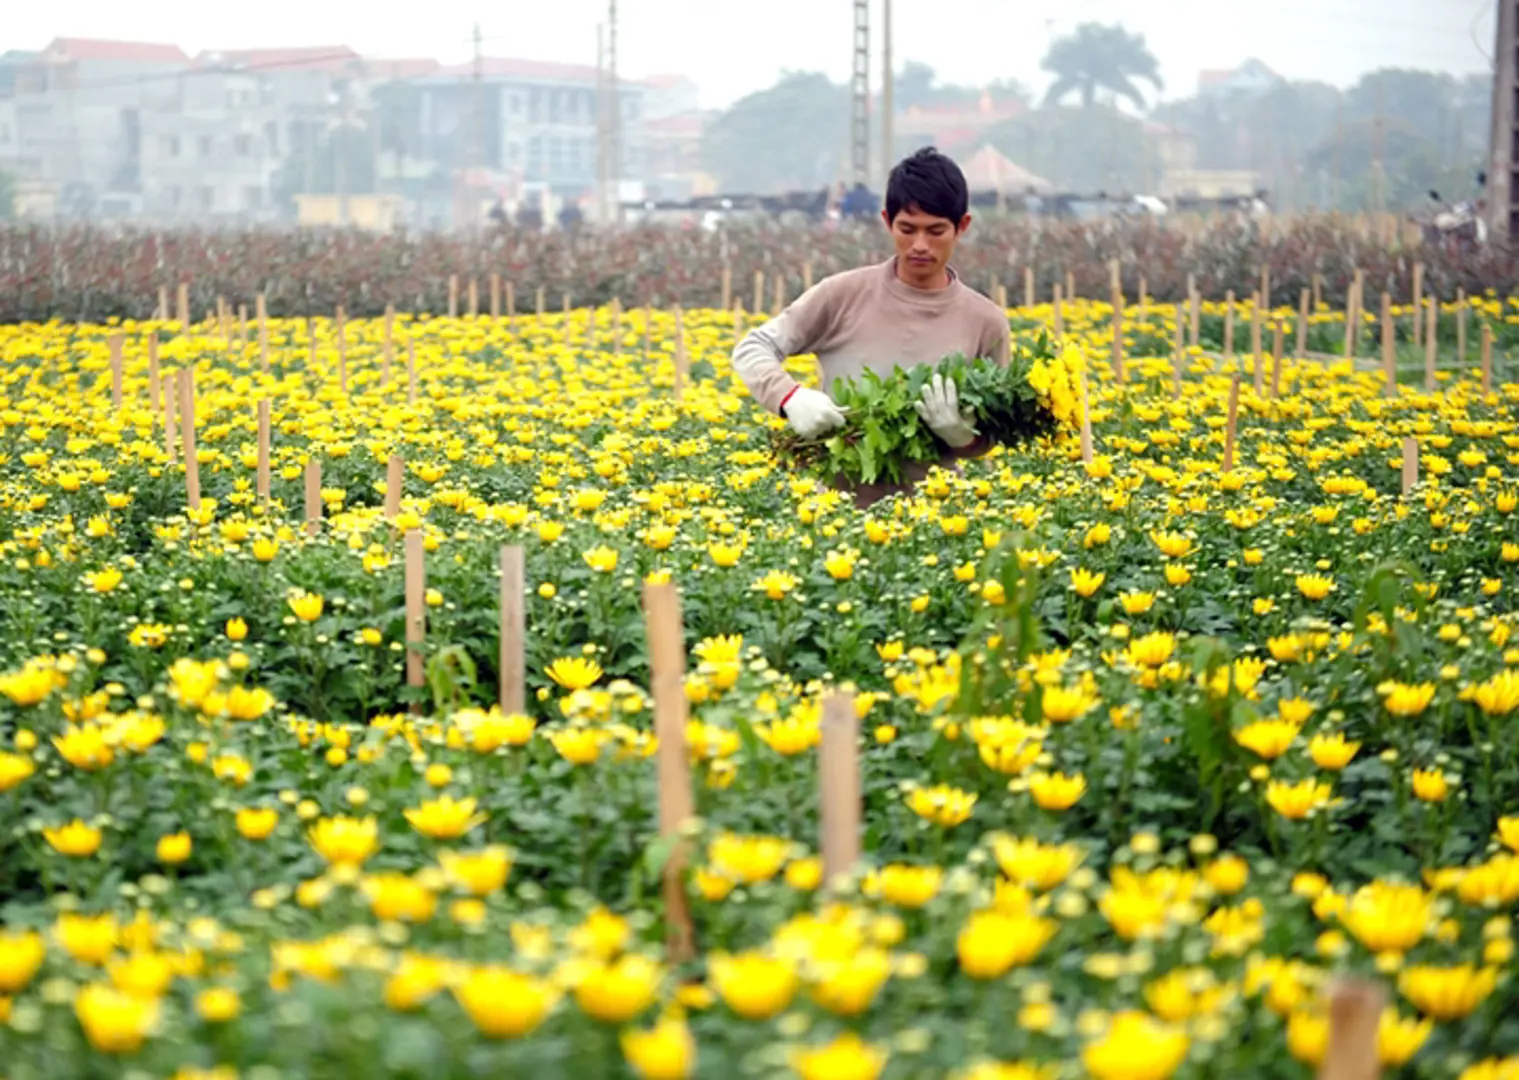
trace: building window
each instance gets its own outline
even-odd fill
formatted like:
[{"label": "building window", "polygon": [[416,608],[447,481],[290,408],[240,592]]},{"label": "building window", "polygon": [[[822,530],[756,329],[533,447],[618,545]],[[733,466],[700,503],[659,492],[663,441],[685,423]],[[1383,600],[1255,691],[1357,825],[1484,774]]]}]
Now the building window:
[{"label": "building window", "polygon": [[240,157],[247,157],[251,152],[251,137],[245,134],[240,134],[235,137],[234,147],[236,155]]},{"label": "building window", "polygon": [[529,92],[529,119],[531,123],[537,124],[543,121],[543,91],[535,88]]},{"label": "building window", "polygon": [[199,156],[203,158],[208,158],[212,156],[213,152],[213,139],[209,136],[201,136],[198,143],[199,149]]},{"label": "building window", "polygon": [[279,130],[277,122],[271,121],[265,124],[265,135],[268,151],[272,155],[279,156]]}]

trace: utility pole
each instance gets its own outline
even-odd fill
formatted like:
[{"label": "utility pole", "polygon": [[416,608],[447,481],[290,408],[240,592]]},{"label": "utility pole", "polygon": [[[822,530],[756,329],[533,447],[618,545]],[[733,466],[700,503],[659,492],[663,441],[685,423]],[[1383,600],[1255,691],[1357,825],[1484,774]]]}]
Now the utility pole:
[{"label": "utility pole", "polygon": [[882,107],[881,190],[883,194],[894,160],[894,92],[892,4],[894,0],[882,0],[882,33],[883,37],[882,88]]},{"label": "utility pole", "polygon": [[472,112],[471,152],[466,167],[462,194],[466,201],[464,207],[471,236],[476,232],[479,215],[475,197],[471,194],[470,171],[485,167],[485,118],[482,49],[482,36],[480,27],[477,22],[473,27]]},{"label": "utility pole", "polygon": [[1486,190],[1488,220],[1491,233],[1495,239],[1506,239],[1519,234],[1519,205],[1515,204],[1514,166],[1514,141],[1516,137],[1515,95],[1516,91],[1516,64],[1519,60],[1519,40],[1515,37],[1519,28],[1519,0],[1499,0],[1496,22],[1495,66],[1493,87],[1492,116]]},{"label": "utility pole", "polygon": [[1373,183],[1373,211],[1380,213],[1384,208],[1384,182],[1385,172],[1383,160],[1385,121],[1385,80],[1378,79],[1376,91],[1376,111],[1373,127],[1372,177]]},{"label": "utility pole", "polygon": [[855,182],[868,182],[870,165],[869,144],[869,0],[854,0],[854,43],[852,89],[853,97],[852,124],[852,153],[851,164]]},{"label": "utility pole", "polygon": [[605,28],[598,23],[597,35],[595,105],[596,125],[596,179],[597,221],[599,225],[605,225],[611,216],[608,200],[609,153],[605,55]]},{"label": "utility pole", "polygon": [[607,87],[609,96],[608,131],[608,182],[611,189],[609,196],[611,220],[619,224],[622,218],[620,192],[622,173],[621,149],[622,102],[618,77],[617,52],[618,28],[617,0],[608,0]]}]

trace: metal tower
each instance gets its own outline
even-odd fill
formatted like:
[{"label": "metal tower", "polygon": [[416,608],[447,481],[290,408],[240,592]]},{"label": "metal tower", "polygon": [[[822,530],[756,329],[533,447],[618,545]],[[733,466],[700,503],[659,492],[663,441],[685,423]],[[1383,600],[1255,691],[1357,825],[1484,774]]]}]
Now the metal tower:
[{"label": "metal tower", "polygon": [[1519,235],[1519,163],[1515,150],[1519,147],[1519,110],[1515,107],[1519,94],[1519,20],[1519,0],[1498,0],[1496,21],[1492,121],[1486,189],[1487,208],[1490,231],[1495,238],[1510,239]]},{"label": "metal tower", "polygon": [[853,95],[852,128],[852,171],[857,182],[868,182],[870,169],[869,97],[870,93],[869,62],[869,0],[854,0],[854,47],[852,87]]},{"label": "metal tower", "polygon": [[883,194],[894,163],[895,143],[893,126],[894,112],[894,79],[892,45],[892,0],[882,0],[882,87],[881,116],[882,134],[880,185]]}]

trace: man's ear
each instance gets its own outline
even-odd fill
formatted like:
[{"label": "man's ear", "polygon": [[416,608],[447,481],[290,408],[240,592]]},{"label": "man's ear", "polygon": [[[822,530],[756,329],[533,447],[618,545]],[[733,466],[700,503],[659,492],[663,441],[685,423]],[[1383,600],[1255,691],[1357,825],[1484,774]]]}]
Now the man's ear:
[{"label": "man's ear", "polygon": [[969,230],[972,218],[968,212],[961,219],[957,227],[957,235],[962,236]]},{"label": "man's ear", "polygon": [[882,209],[880,217],[890,230],[892,223],[889,213],[886,209]]}]

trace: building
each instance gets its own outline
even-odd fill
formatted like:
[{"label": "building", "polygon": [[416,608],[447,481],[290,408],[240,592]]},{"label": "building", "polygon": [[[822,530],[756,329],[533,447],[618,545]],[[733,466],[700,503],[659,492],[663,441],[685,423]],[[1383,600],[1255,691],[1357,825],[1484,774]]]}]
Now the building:
[{"label": "building", "polygon": [[1028,193],[1047,194],[1053,189],[1050,182],[1018,165],[990,145],[986,144],[959,162],[971,193],[993,192],[1005,196],[1023,195]]},{"label": "building", "polygon": [[[474,165],[516,179],[518,183],[546,185],[557,194],[581,196],[593,191],[597,180],[599,75],[596,67],[530,60],[482,58],[477,79],[474,64],[452,65],[415,81],[421,93],[418,139],[422,155],[450,172]],[[621,131],[619,156],[623,178],[638,176],[645,169],[644,102],[649,88],[635,80],[619,80]]]},{"label": "building", "polygon": [[[348,196],[385,194],[402,200],[397,221],[442,225],[461,222],[458,205],[518,201],[530,192],[557,200],[587,200],[598,183],[602,102],[611,100],[597,67],[499,58],[448,67],[430,59],[365,58],[346,46],[211,50],[191,58],[176,45],[60,38],[39,51],[0,53],[0,168],[55,196],[29,205],[55,207],[58,215],[240,223],[297,219],[296,195],[331,195],[344,207]],[[620,121],[618,190],[626,197],[642,197],[643,182],[658,174],[680,189],[697,185],[702,118],[696,86],[681,75],[665,75],[645,81],[623,78],[615,90]],[[650,139],[650,118],[660,126]]]},{"label": "building", "polygon": [[1234,69],[1220,70],[1204,70],[1199,73],[1197,91],[1198,97],[1225,96],[1233,94],[1256,94],[1272,88],[1285,80],[1261,61],[1250,58]]},{"label": "building", "polygon": [[141,126],[143,113],[170,105],[176,96],[178,78],[190,65],[189,57],[175,45],[59,37],[31,58],[10,53],[4,82],[10,89],[13,146],[12,166],[22,179],[49,181],[57,185],[59,211],[66,214],[95,214],[115,196],[129,200],[140,191]]},{"label": "building", "polygon": [[892,156],[899,157],[904,145],[913,148],[931,144],[947,154],[972,152],[982,144],[985,133],[995,126],[1025,114],[1028,106],[1014,98],[996,102],[987,92],[973,105],[914,106],[898,113],[893,120],[894,141],[898,144]]}]

